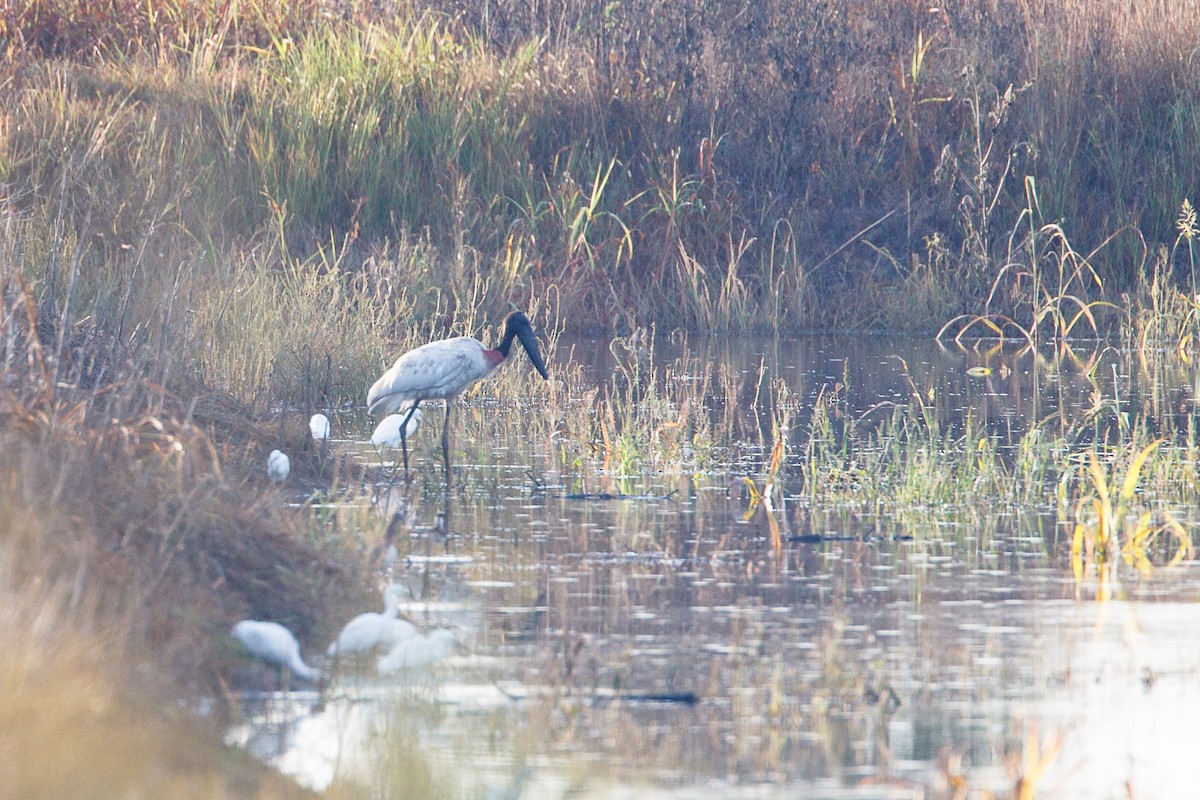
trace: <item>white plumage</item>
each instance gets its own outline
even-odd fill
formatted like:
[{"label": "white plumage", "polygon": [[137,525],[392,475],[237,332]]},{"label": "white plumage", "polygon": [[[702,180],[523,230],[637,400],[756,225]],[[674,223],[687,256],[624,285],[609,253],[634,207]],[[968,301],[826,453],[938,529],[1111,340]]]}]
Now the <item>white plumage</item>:
[{"label": "white plumage", "polygon": [[[403,409],[400,413],[389,414],[376,427],[370,439],[372,445],[379,447],[387,447],[398,448],[402,446],[401,425],[405,423],[407,409]],[[411,438],[417,431],[422,417],[422,413],[419,409],[414,411],[412,415],[404,426],[403,439]]]},{"label": "white plumage", "polygon": [[[449,476],[449,434],[450,408],[455,398],[468,387],[491,374],[507,358],[514,337],[520,341],[538,372],[548,380],[548,374],[538,348],[530,320],[521,312],[514,312],[506,319],[503,337],[496,349],[489,349],[476,339],[464,336],[428,343],[405,353],[373,384],[367,396],[368,411],[373,414],[393,414],[408,405],[407,419],[415,415],[418,405],[425,400],[443,399],[447,403],[442,442],[446,471]],[[407,454],[406,437],[401,435],[401,446],[407,471]]]},{"label": "white plumage", "polygon": [[383,675],[402,670],[412,670],[429,666],[444,659],[455,642],[453,631],[445,629],[438,629],[426,634],[419,634],[404,639],[395,644],[385,656],[381,657],[377,665],[378,673]]},{"label": "white plumage", "polygon": [[328,439],[331,434],[331,423],[327,416],[318,412],[312,416],[309,424],[311,435],[314,440],[321,440]]},{"label": "white plumage", "polygon": [[419,634],[416,626],[407,620],[397,619],[398,604],[394,592],[390,590],[385,593],[385,607],[383,613],[369,612],[357,615],[346,624],[334,642],[329,646],[327,653],[330,657],[352,653],[364,652],[383,647],[389,648],[406,638]]},{"label": "white plumage", "polygon": [[498,350],[490,350],[473,337],[461,336],[425,344],[400,356],[390,369],[375,382],[368,394],[368,405],[370,413],[396,413],[402,408],[423,400],[452,398],[474,383],[486,377],[505,360]]},{"label": "white plumage", "polygon": [[321,674],[319,670],[309,666],[302,660],[298,643],[291,631],[279,623],[253,620],[242,620],[233,627],[232,636],[237,640],[254,656],[269,663],[286,668],[306,679],[312,681],[318,680]]},{"label": "white plumage", "polygon": [[269,478],[274,481],[281,482],[287,479],[290,472],[290,460],[288,456],[276,448],[268,455],[267,473]]}]

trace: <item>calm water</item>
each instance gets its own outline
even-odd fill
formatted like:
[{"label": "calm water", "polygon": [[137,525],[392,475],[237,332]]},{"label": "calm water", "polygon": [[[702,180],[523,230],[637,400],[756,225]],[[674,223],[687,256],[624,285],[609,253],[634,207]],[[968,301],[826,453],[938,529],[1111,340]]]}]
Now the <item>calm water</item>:
[{"label": "calm water", "polygon": [[[1200,569],[1188,565],[1143,581],[1124,573],[1120,601],[1078,600],[1062,524],[1053,505],[990,511],[929,506],[890,512],[808,505],[783,472],[785,506],[773,513],[785,534],[819,537],[770,548],[765,510],[749,517],[740,475],[759,472],[771,425],[762,375],[786,380],[796,405],[793,430],[804,431],[813,398],[840,385],[856,415],[886,402],[909,403],[914,386],[949,427],[970,417],[1005,442],[1059,410],[1087,407],[1099,391],[1127,415],[1180,420],[1195,412],[1196,374],[1185,365],[1152,374],[1109,348],[1054,362],[1014,350],[990,353],[941,350],[930,342],[860,337],[692,346],[690,365],[721,363],[736,377],[734,411],[712,410],[737,428],[734,446],[703,471],[660,468],[623,479],[559,467],[553,435],[509,435],[485,441],[488,407],[470,408],[456,419],[456,470],[448,536],[437,529],[443,507],[438,410],[430,411],[415,443],[416,480],[389,493],[375,490],[376,506],[402,511],[381,576],[406,587],[405,612],[421,625],[453,627],[461,648],[432,670],[379,678],[368,673],[337,682],[319,711],[311,692],[246,703],[247,720],[229,736],[317,789],[343,780],[372,787],[376,796],[403,796],[415,786],[435,786],[430,795],[481,798],[635,797],[872,798],[983,796],[1011,796],[1018,777],[1042,769],[1037,796],[1058,798],[1193,797],[1191,758],[1200,711]],[[602,342],[559,346],[558,371],[570,356],[586,381],[606,386],[621,356]],[[347,416],[333,445],[372,461],[369,421]],[[383,547],[387,517],[358,509],[365,545]],[[635,499],[571,498],[569,493],[618,489]],[[680,352],[662,341],[654,361],[670,364]],[[535,405],[496,413],[537,415]],[[974,378],[966,370],[984,364],[993,372]]]}]

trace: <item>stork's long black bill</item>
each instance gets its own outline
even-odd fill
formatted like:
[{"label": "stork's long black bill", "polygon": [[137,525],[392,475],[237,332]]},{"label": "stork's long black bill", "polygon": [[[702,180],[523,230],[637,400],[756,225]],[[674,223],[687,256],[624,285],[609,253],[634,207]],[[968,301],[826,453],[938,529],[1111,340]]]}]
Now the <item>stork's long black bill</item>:
[{"label": "stork's long black bill", "polygon": [[528,355],[531,361],[543,378],[548,380],[549,376],[543,360],[539,350],[538,345],[531,326],[527,324],[517,328],[517,336]]},{"label": "stork's long black bill", "polygon": [[518,338],[533,364],[543,378],[548,380],[549,376],[539,350],[532,326],[528,318],[522,313],[518,311],[510,314],[506,321],[504,337],[496,349],[507,359],[513,337]]}]

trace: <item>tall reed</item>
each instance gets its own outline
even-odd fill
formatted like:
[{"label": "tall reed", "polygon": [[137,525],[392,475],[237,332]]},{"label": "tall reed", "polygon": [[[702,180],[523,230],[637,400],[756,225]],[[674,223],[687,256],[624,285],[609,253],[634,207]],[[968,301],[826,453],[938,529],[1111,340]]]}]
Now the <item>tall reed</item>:
[{"label": "tall reed", "polygon": [[[128,297],[140,318],[160,306],[180,263],[205,263],[222,274],[280,220],[294,257],[319,269],[318,248],[350,243],[338,268],[353,274],[375,249],[408,240],[464,273],[451,295],[523,304],[555,287],[574,328],[626,332],[645,325],[774,330],[824,325],[932,327],[954,313],[993,313],[1017,320],[1030,294],[993,291],[1031,207],[1026,177],[1037,182],[1037,226],[1054,225],[1104,291],[1078,297],[1089,311],[1137,285],[1151,265],[1141,254],[1173,238],[1176,212],[1194,180],[1197,82],[1187,60],[1188,3],[1174,0],[1150,12],[1111,4],[978,4],[934,10],[880,3],[746,9],[738,25],[706,8],[644,0],[601,14],[571,3],[544,18],[510,7],[485,14],[430,0],[386,19],[366,4],[352,3],[334,20],[317,4],[214,4],[124,3],[113,14],[72,3],[4,11],[9,84],[0,113],[0,179],[22,212],[71,235],[89,258],[83,305],[105,301],[91,275],[107,275],[108,296]],[[1187,266],[1173,262],[1166,275],[1177,285]]]}]

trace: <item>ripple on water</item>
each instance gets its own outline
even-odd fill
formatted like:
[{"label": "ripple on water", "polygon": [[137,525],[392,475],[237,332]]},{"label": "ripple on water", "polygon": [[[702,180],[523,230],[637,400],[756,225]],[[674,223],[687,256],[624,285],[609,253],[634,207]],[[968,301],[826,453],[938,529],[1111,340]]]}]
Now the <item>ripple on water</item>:
[{"label": "ripple on water", "polygon": [[[1034,509],[1047,533],[1022,509],[982,520],[939,504],[921,507],[909,523],[872,510],[816,509],[817,515],[806,497],[790,496],[779,521],[805,532],[826,531],[830,541],[769,547],[766,525],[728,490],[742,473],[716,465],[679,479],[688,486],[673,500],[567,501],[562,486],[536,495],[530,477],[546,464],[545,443],[505,440],[490,454],[457,460],[450,538],[400,537],[395,572],[415,591],[404,612],[425,628],[452,626],[465,650],[420,679],[394,682],[367,676],[358,687],[335,685],[321,712],[304,702],[248,716],[233,738],[286,768],[303,772],[313,752],[312,785],[332,780],[334,771],[370,782],[404,779],[394,760],[398,741],[436,776],[473,797],[870,798],[945,796],[961,774],[975,791],[1012,795],[1012,765],[1033,745],[1062,748],[1039,785],[1039,796],[1069,798],[1123,796],[1126,781],[1139,796],[1190,797],[1194,721],[1200,713],[1200,603],[1200,571],[1192,563],[1159,580],[1130,580],[1109,603],[1077,602],[1053,507]],[[984,395],[960,373],[957,357],[881,336],[876,350],[848,357],[804,342],[780,357],[805,410],[821,388],[842,382],[865,408],[889,396],[906,403],[911,389],[894,356],[939,372],[934,396],[972,402],[977,423],[999,432],[1033,416],[1008,407],[1027,398],[1011,386]],[[434,532],[443,501],[439,483],[427,476],[406,498],[417,532]],[[677,489],[670,478],[652,475],[624,483],[624,493],[660,498]],[[614,477],[585,467],[544,482],[610,487]],[[456,441],[484,440],[485,416],[465,417]],[[746,472],[757,475],[766,449],[755,442],[738,455]],[[436,444],[418,434],[414,458],[441,458]],[[791,465],[782,474],[784,489],[800,490]],[[757,381],[757,357],[744,370]]]}]

